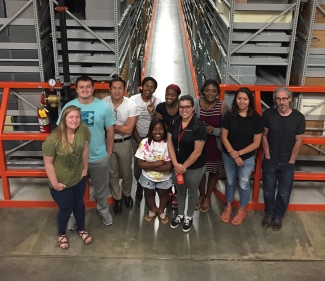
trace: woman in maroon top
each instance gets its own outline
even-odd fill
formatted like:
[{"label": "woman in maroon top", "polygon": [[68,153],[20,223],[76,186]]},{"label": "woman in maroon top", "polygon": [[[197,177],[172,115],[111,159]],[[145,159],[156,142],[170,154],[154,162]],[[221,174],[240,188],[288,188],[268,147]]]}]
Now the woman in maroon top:
[{"label": "woman in maroon top", "polygon": [[205,145],[206,153],[206,171],[208,174],[208,180],[207,189],[205,189],[206,181],[206,174],[203,175],[199,187],[200,194],[196,208],[202,212],[206,212],[209,210],[211,201],[211,195],[219,179],[219,175],[223,170],[223,166],[221,156],[220,128],[222,116],[226,109],[226,103],[219,99],[220,89],[219,85],[214,79],[207,79],[201,90],[202,97],[195,100],[195,110],[197,115],[200,119],[205,124],[208,137]]}]

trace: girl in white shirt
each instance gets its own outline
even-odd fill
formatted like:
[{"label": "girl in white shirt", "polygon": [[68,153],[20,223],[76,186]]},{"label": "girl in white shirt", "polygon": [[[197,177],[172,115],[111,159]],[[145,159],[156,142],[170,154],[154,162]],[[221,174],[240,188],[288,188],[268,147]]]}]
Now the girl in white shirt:
[{"label": "girl in white shirt", "polygon": [[[163,224],[168,224],[168,218],[164,211],[167,205],[169,189],[172,184],[172,173],[171,175],[172,165],[169,156],[167,146],[167,132],[163,119],[153,119],[150,124],[149,128],[148,137],[142,140],[135,155],[139,167],[142,171],[139,182],[144,189],[145,198],[150,209],[148,214],[145,217],[145,221],[150,222],[158,214]],[[155,195],[156,189],[158,194],[160,203],[158,208],[155,201]]]}]

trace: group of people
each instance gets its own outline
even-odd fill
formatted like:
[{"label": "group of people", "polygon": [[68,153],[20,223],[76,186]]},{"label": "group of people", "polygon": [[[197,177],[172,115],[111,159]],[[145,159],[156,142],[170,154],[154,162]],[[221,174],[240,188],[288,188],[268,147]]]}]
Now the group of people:
[{"label": "group of people", "polygon": [[[226,174],[226,204],[220,218],[223,223],[230,223],[236,226],[241,224],[246,216],[246,208],[250,199],[250,177],[254,169],[256,149],[262,144],[264,152],[263,169],[263,190],[265,206],[265,216],[262,222],[263,228],[281,229],[283,217],[288,207],[293,182],[294,164],[300,148],[305,128],[305,120],[303,114],[291,107],[293,96],[287,87],[278,87],[272,95],[276,106],[265,110],[262,117],[256,112],[253,93],[247,87],[241,87],[236,91],[230,110],[224,101],[220,100],[220,86],[214,79],[206,80],[200,92],[200,97],[194,100],[190,95],[182,95],[179,86],[172,84],[166,88],[165,103],[153,95],[159,84],[153,77],[143,78],[141,92],[129,98],[124,96],[126,84],[120,77],[113,78],[110,82],[111,95],[100,100],[94,96],[94,82],[89,76],[82,76],[77,79],[76,84],[77,98],[67,103],[63,109],[57,122],[57,127],[42,144],[45,168],[48,175],[51,195],[59,207],[57,218],[58,230],[58,244],[61,249],[67,249],[69,245],[66,229],[76,230],[85,244],[90,244],[93,238],[85,228],[85,208],[83,198],[88,173],[94,187],[98,215],[102,217],[104,225],[110,225],[114,222],[107,203],[110,192],[114,200],[114,212],[118,217],[122,212],[123,201],[128,210],[133,208],[133,199],[131,193],[133,177],[137,180],[136,198],[140,199],[144,196],[149,210],[144,218],[148,223],[158,216],[162,224],[167,224],[169,220],[165,210],[170,198],[173,206],[178,208],[178,214],[170,221],[170,227],[175,228],[182,224],[183,231],[188,232],[192,227],[194,211],[198,210],[203,213],[209,210],[211,202],[211,195],[222,173]],[[237,179],[239,187],[240,206],[234,217],[232,207]],[[159,198],[159,204],[156,203],[156,192]],[[134,164],[132,174],[132,159]]]}]

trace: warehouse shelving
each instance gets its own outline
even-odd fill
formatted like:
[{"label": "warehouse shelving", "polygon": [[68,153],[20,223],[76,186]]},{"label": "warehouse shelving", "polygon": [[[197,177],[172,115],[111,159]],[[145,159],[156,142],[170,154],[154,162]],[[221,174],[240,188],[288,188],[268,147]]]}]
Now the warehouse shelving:
[{"label": "warehouse shelving", "polygon": [[[212,71],[221,83],[242,84],[270,84],[274,81],[280,84],[289,84],[296,31],[300,4],[300,0],[287,1],[287,4],[266,4],[262,1],[252,4],[248,3],[242,4],[238,3],[234,0],[221,0],[214,2],[210,0],[206,1],[194,0],[182,0],[182,6],[184,11],[188,34],[191,41],[192,49],[198,77],[198,84],[201,85],[203,77],[211,77]],[[213,70],[210,66],[214,66]]]},{"label": "warehouse shelving", "polygon": [[[86,6],[85,14],[81,13],[84,16],[75,15],[68,10],[65,11],[67,18],[66,23],[67,29],[69,60],[69,67],[72,83],[80,74],[85,74],[89,75],[98,81],[109,81],[113,75],[121,75],[124,79],[128,81],[129,91],[133,92],[138,85],[135,73],[140,72],[137,69],[137,62],[140,58],[140,50],[146,40],[145,31],[150,20],[150,9],[152,9],[152,1],[147,0],[135,1],[127,1],[115,0],[113,1],[102,1],[99,7],[105,7],[103,14],[99,13],[97,4],[94,15],[90,7]],[[56,80],[63,82],[63,72],[62,47],[60,41],[60,25],[55,8],[58,2],[54,0],[50,0],[51,6],[52,32],[54,56],[55,76]],[[108,16],[112,13],[113,17]]]},{"label": "warehouse shelving", "polygon": [[0,69],[0,80],[5,81],[39,81],[43,82],[52,77],[53,73],[52,56],[52,50],[50,36],[49,24],[50,20],[49,5],[47,0],[31,0],[21,1],[5,0],[7,1],[0,0],[0,60],[1,64]]}]

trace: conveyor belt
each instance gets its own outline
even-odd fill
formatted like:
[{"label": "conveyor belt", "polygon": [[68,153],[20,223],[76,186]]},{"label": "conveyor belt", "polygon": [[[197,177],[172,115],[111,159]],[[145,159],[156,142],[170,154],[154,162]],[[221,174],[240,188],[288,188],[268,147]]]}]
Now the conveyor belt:
[{"label": "conveyor belt", "polygon": [[189,94],[195,97],[193,86],[189,65],[188,55],[187,54],[181,22],[180,11],[179,12],[178,1],[174,0],[166,0],[162,1],[157,1],[157,6],[156,15],[154,21],[148,60],[146,64],[146,71],[145,76],[153,76],[158,82],[158,88],[155,94],[158,97],[162,100],[165,100],[165,88],[170,84],[176,84],[181,87],[182,94]]}]

